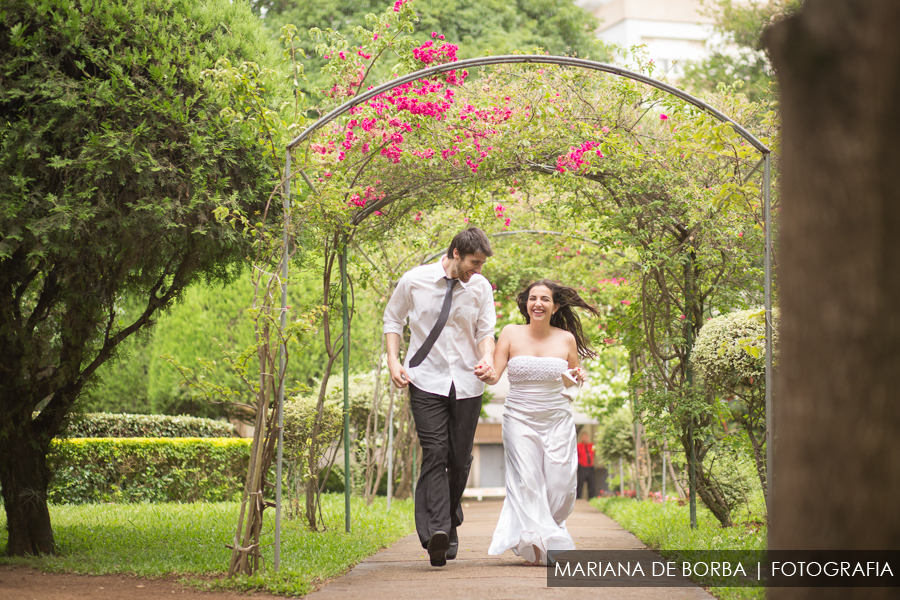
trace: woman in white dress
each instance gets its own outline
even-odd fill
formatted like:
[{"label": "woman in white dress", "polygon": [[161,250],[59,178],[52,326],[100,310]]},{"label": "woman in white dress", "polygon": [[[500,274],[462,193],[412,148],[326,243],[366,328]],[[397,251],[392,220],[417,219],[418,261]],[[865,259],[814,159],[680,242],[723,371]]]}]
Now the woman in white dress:
[{"label": "woman in white dress", "polygon": [[500,334],[494,357],[494,369],[485,381],[490,384],[496,383],[505,368],[509,370],[510,389],[506,399],[503,421],[503,440],[506,464],[506,496],[489,551],[490,555],[498,555],[510,549],[530,566],[547,564],[548,551],[574,550],[574,543],[565,526],[565,520],[572,511],[576,495],[577,458],[575,425],[569,399],[564,395],[566,388],[583,383],[585,375],[579,364],[579,358],[596,356],[581,328],[580,320],[572,307],[581,308],[597,316],[599,312],[579,297],[575,290],[547,280],[531,283],[517,298],[518,306],[526,321],[526,325],[507,325]]}]

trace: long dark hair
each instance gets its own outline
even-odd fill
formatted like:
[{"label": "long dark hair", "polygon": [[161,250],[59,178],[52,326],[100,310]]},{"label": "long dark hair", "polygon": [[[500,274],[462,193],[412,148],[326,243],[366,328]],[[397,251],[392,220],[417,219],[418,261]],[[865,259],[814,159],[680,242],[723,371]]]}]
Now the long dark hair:
[{"label": "long dark hair", "polygon": [[525,318],[526,325],[531,322],[527,310],[527,303],[531,289],[537,286],[544,286],[551,290],[553,303],[559,307],[551,317],[550,325],[570,332],[575,337],[578,353],[582,358],[593,358],[598,355],[592,346],[588,337],[584,334],[580,320],[573,307],[584,309],[594,316],[601,316],[600,311],[582,299],[574,288],[561,285],[551,280],[544,279],[533,282],[517,295],[517,304],[521,313]]}]

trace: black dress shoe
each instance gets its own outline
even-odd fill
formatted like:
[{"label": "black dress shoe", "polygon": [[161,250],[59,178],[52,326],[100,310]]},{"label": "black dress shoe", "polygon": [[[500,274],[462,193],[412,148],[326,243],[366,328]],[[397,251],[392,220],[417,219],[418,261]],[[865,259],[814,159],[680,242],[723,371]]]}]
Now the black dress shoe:
[{"label": "black dress shoe", "polygon": [[442,531],[437,531],[430,538],[427,549],[430,559],[431,566],[440,567],[445,566],[447,559],[446,555],[450,545],[448,534]]},{"label": "black dress shoe", "polygon": [[446,553],[446,560],[453,560],[457,557],[458,549],[458,535],[456,527],[452,527],[449,536],[449,547]]}]

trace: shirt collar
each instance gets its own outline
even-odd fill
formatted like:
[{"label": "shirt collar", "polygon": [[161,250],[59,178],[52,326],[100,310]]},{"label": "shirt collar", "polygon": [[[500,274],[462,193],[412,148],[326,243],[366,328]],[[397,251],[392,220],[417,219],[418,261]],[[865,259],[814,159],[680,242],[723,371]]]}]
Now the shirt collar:
[{"label": "shirt collar", "polygon": [[[442,255],[437,261],[434,265],[434,270],[432,274],[434,283],[436,283],[441,279],[448,276],[443,266],[443,258],[447,255]],[[465,290],[472,279],[467,283],[461,280],[457,280],[460,287]]]}]

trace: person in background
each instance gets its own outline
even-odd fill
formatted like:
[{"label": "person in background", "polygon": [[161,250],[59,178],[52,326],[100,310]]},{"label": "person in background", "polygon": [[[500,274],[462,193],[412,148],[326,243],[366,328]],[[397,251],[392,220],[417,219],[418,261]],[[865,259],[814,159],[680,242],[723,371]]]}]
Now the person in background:
[{"label": "person in background", "polygon": [[580,442],[577,446],[578,463],[577,478],[576,497],[580,496],[584,485],[587,484],[588,492],[588,499],[595,497],[594,472],[594,446],[589,440],[589,436],[587,432],[582,432]]}]

